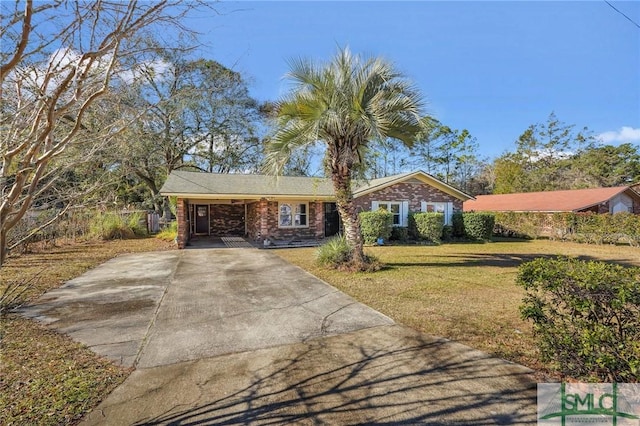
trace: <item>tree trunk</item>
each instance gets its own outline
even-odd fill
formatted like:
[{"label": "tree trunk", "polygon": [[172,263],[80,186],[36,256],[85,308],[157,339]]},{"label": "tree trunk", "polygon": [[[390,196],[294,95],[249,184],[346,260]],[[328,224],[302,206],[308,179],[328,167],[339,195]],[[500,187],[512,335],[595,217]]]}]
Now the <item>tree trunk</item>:
[{"label": "tree trunk", "polygon": [[363,242],[360,230],[360,225],[357,211],[353,201],[353,197],[351,185],[351,176],[348,168],[344,167],[332,169],[332,181],[336,198],[336,205],[343,224],[346,242],[353,248],[352,260],[355,268],[364,269],[365,261],[365,257],[363,249]]}]

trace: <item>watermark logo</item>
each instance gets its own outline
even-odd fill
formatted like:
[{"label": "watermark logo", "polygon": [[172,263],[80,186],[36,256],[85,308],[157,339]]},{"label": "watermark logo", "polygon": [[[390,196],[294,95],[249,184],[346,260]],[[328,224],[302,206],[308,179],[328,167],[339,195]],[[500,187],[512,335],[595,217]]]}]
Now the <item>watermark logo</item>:
[{"label": "watermark logo", "polygon": [[640,384],[612,383],[539,383],[538,388],[538,425],[560,425],[565,426],[591,424],[622,426],[640,426]]}]

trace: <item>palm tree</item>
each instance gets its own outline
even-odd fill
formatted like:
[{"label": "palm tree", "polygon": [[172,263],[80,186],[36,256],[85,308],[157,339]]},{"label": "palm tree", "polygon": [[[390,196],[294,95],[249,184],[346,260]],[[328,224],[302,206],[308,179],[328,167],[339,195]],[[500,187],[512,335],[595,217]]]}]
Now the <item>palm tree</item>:
[{"label": "palm tree", "polygon": [[391,138],[410,146],[421,129],[420,112],[422,101],[418,91],[389,63],[379,58],[364,58],[352,55],[349,48],[340,50],[328,64],[316,64],[308,60],[300,59],[290,62],[290,72],[286,75],[293,83],[292,90],[276,106],[277,130],[267,145],[267,164],[274,173],[279,174],[293,153],[319,141],[326,145],[324,162],[326,171],[331,177],[336,197],[336,204],[343,223],[346,240],[353,249],[352,261],[355,268],[364,268],[365,260],[358,216],[353,201],[352,178],[362,165],[365,152],[370,141]]}]

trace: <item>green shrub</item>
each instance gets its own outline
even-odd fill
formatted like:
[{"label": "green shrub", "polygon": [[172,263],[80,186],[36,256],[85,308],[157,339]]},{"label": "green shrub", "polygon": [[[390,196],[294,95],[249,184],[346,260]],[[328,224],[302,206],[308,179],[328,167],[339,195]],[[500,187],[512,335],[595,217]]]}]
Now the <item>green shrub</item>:
[{"label": "green shrub", "polygon": [[453,229],[452,225],[444,225],[442,231],[442,240],[445,241],[452,241],[453,239]]},{"label": "green shrub", "polygon": [[361,229],[361,233],[365,244],[375,244],[379,237],[388,240],[391,235],[393,226],[393,215],[389,212],[383,209],[378,209],[380,210],[369,212],[361,212],[359,215]]},{"label": "green shrub", "polygon": [[626,243],[632,246],[640,246],[640,216],[625,212],[610,214],[598,214],[591,212],[582,213],[566,212],[551,213],[529,212],[496,212],[494,232],[498,235],[512,237],[536,238],[544,236],[554,239],[574,241],[583,243],[600,244],[607,244]]},{"label": "green shrub", "polygon": [[409,232],[408,227],[401,227],[395,226],[397,227],[392,227],[392,231],[391,233],[390,240],[396,241],[405,242],[408,240]]},{"label": "green shrub", "polygon": [[90,235],[104,240],[125,239],[130,239],[139,236],[147,235],[146,227],[141,223],[142,219],[142,214],[137,212],[128,215],[112,212],[98,213],[93,219],[90,225]]},{"label": "green shrub", "polygon": [[166,227],[159,232],[155,237],[156,238],[166,241],[175,241],[177,237],[178,234],[177,229],[177,222],[173,221]]},{"label": "green shrub", "polygon": [[604,215],[589,212],[587,213],[583,213],[577,214],[576,232],[578,235],[580,240],[584,242],[596,244],[602,244],[605,239],[605,232],[607,232],[604,227],[607,221]]},{"label": "green shrub", "polygon": [[616,227],[620,232],[622,240],[635,247],[640,246],[640,216],[625,212],[617,213],[613,217],[617,219]]},{"label": "green shrub", "polygon": [[143,214],[144,213],[138,212],[134,212],[129,214],[127,218],[127,226],[131,229],[135,236],[141,237],[142,236],[146,236],[148,233],[146,226],[146,219]]},{"label": "green shrub", "polygon": [[322,266],[328,266],[333,268],[337,268],[350,262],[352,253],[352,249],[347,242],[345,236],[339,235],[330,239],[324,244],[319,247],[316,252],[316,262]]},{"label": "green shrub", "polygon": [[563,374],[581,380],[596,381],[637,382],[640,378],[640,268],[628,268],[603,262],[588,262],[564,258],[549,259],[539,258],[520,266],[517,282],[527,292],[520,309],[523,318],[533,321],[535,335],[539,342],[542,360]]},{"label": "green shrub", "polygon": [[472,240],[483,240],[487,241],[491,239],[495,223],[495,216],[490,213],[464,213],[463,218],[464,228],[466,237]]},{"label": "green shrub", "polygon": [[452,238],[464,238],[465,236],[463,216],[463,212],[457,212],[452,215]]},{"label": "green shrub", "polygon": [[530,212],[496,212],[492,213],[495,218],[494,233],[499,236],[532,239],[536,239],[544,234],[546,218],[550,215],[546,213]]},{"label": "green shrub", "polygon": [[437,244],[441,242],[444,224],[444,214],[440,213],[426,212],[421,212],[411,214],[411,226],[416,228],[413,232],[418,239],[423,240],[430,241]]}]

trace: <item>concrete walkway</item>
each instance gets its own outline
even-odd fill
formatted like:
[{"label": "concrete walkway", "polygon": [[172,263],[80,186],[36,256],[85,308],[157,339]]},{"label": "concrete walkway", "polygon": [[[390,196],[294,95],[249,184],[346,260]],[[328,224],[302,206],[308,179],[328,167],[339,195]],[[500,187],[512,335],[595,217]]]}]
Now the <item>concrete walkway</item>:
[{"label": "concrete walkway", "polygon": [[528,369],[495,358],[456,343],[418,333],[361,304],[268,251],[253,249],[206,249],[137,254],[118,257],[51,292],[23,313],[46,322],[122,365],[137,367],[130,377],[84,420],[84,424],[342,424],[535,424],[535,385]]}]

